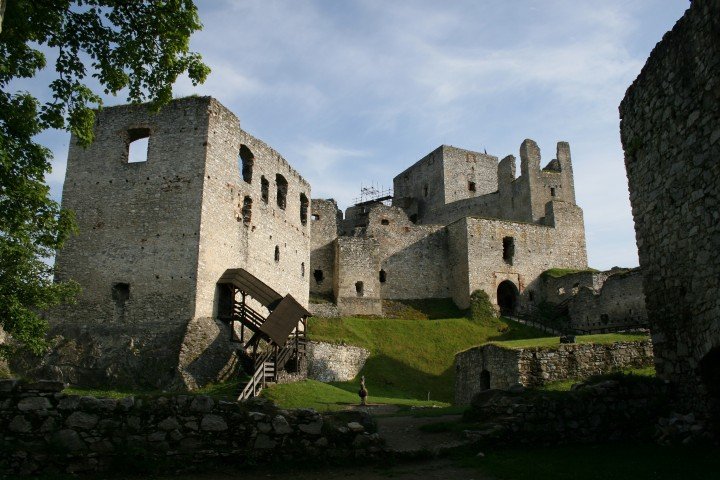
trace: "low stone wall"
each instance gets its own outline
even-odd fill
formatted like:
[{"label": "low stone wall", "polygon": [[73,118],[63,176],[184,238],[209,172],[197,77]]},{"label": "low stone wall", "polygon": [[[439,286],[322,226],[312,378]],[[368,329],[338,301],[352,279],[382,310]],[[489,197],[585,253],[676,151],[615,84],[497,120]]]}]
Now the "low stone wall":
[{"label": "low stone wall", "polygon": [[168,470],[173,471],[218,461],[243,463],[258,460],[266,461],[302,459],[310,462],[350,457],[357,458],[375,456],[382,452],[382,441],[375,432],[370,416],[357,412],[344,412],[331,415],[322,415],[310,409],[289,411],[280,410],[269,402],[258,399],[243,403],[219,401],[209,397],[185,395],[112,399],[68,395],[61,392],[63,384],[55,382],[20,383],[14,380],[0,380],[0,471],[19,474],[92,472],[110,469],[118,470],[126,466],[143,462],[158,465],[168,465]]},{"label": "low stone wall", "polygon": [[340,345],[321,342],[310,342],[308,345],[308,378],[323,382],[344,381],[349,381],[355,378],[363,367],[371,352],[363,348],[349,345]]},{"label": "low stone wall", "polygon": [[455,403],[467,405],[475,394],[486,389],[505,389],[517,384],[525,386],[538,386],[548,382],[569,379],[580,379],[628,368],[641,368],[653,365],[653,354],[651,340],[630,342],[618,342],[610,344],[562,344],[553,347],[511,348],[490,344],[472,348],[456,355]]},{"label": "low stone wall", "polygon": [[465,414],[465,420],[481,423],[482,429],[465,432],[466,436],[477,441],[494,445],[503,444],[521,444],[544,445],[568,443],[591,443],[613,441],[652,440],[656,432],[656,424],[669,410],[668,397],[672,394],[670,385],[660,380],[647,378],[639,380],[611,380],[593,385],[579,387],[569,392],[550,392],[540,393],[532,391],[521,392],[522,388],[515,392],[496,390],[487,390],[478,394],[473,398],[471,407]]},{"label": "low stone wall", "polygon": [[333,303],[310,303],[308,308],[312,315],[316,317],[332,318],[336,318],[340,317],[340,313],[338,307]]}]

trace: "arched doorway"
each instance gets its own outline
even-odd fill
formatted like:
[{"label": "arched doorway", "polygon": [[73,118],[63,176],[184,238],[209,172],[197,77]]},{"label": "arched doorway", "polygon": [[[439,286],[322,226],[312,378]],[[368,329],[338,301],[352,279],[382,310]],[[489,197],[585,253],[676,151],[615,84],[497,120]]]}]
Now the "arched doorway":
[{"label": "arched doorway", "polygon": [[490,389],[490,372],[484,369],[481,373],[480,376],[480,387],[481,391],[487,390]]},{"label": "arched doorway", "polygon": [[499,284],[497,291],[497,300],[501,315],[513,315],[516,313],[518,301],[519,292],[514,283],[509,280],[505,280]]}]

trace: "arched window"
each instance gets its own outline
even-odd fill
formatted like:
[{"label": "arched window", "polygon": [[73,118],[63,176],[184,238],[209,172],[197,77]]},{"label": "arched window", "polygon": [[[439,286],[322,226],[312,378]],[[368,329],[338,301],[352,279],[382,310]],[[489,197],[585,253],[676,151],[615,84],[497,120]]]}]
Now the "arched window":
[{"label": "arched window", "polygon": [[253,169],[254,161],[254,156],[250,149],[245,145],[241,145],[239,152],[239,165],[241,170],[241,174],[244,181],[251,184],[252,178]]},{"label": "arched window", "polygon": [[274,260],[275,262],[279,262],[280,260],[280,251],[279,246],[276,245],[275,247],[274,256]]},{"label": "arched window", "polygon": [[307,225],[307,217],[309,202],[307,197],[304,193],[300,193],[300,218],[302,225]]},{"label": "arched window", "polygon": [[245,196],[244,198],[242,210],[242,217],[243,223],[248,224],[251,222],[252,210],[252,200],[250,196]]},{"label": "arched window", "polygon": [[288,183],[284,176],[280,174],[276,174],[277,200],[277,204],[279,208],[285,210],[287,201],[287,197]]}]

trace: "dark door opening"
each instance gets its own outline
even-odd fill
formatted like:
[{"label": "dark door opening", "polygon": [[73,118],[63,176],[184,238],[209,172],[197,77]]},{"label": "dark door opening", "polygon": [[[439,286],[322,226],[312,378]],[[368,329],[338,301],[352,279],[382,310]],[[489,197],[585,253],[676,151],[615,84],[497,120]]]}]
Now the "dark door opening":
[{"label": "dark door opening", "polygon": [[490,389],[490,372],[486,370],[482,370],[481,374],[480,375],[480,388],[482,391]]},{"label": "dark door opening", "polygon": [[514,283],[506,279],[505,281],[501,282],[497,290],[497,300],[500,310],[501,315],[514,315],[517,310],[518,299],[519,293],[517,288]]}]

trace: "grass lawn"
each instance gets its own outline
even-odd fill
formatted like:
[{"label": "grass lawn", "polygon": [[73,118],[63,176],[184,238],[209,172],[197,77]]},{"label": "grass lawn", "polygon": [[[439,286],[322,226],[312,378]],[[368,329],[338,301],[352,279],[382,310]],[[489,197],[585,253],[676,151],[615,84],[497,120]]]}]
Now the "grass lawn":
[{"label": "grass lawn", "polygon": [[[628,333],[616,333],[612,334],[601,334],[576,336],[576,343],[587,343],[608,344],[618,342],[623,342],[645,340],[649,339],[648,334]],[[492,341],[492,343],[502,347],[513,348],[544,347],[556,347],[560,345],[559,337],[554,337],[532,338],[513,340]]]},{"label": "grass lawn", "polygon": [[[308,329],[311,340],[350,344],[366,348],[372,353],[360,374],[365,375],[369,394],[369,402],[405,405],[448,405],[454,398],[454,356],[458,352],[491,340],[506,340],[541,336],[546,334],[533,328],[503,319],[494,319],[479,323],[472,322],[466,318],[422,319],[409,319],[365,318],[347,317],[336,319],[311,318]],[[263,394],[285,407],[314,405],[323,409],[340,408],[349,403],[357,403],[358,382],[337,382],[329,384],[308,381],[295,384],[273,386]]]},{"label": "grass lawn", "polygon": [[477,457],[477,451],[465,452],[464,456],[456,453],[456,458],[461,465],[474,468],[497,479],[528,480],[573,480],[577,479],[590,480],[634,480],[639,479],[672,480],[681,479],[686,480],[715,478],[720,470],[720,457],[716,448],[704,447],[666,447],[650,444],[608,444],[595,446],[568,446],[490,451],[485,452],[485,457]]},{"label": "grass lawn", "polygon": [[611,379],[619,373],[632,376],[655,377],[656,373],[654,366],[650,366],[643,368],[627,368],[614,373],[583,379],[569,379],[550,382],[535,388],[544,391],[569,391],[574,384],[583,382],[599,380],[602,378],[607,377],[607,379]]}]

